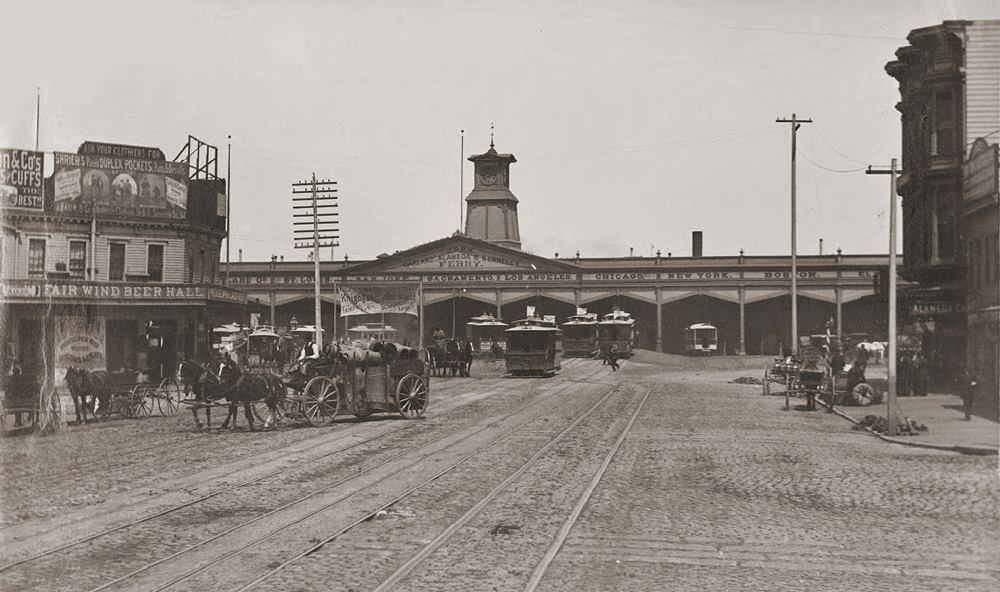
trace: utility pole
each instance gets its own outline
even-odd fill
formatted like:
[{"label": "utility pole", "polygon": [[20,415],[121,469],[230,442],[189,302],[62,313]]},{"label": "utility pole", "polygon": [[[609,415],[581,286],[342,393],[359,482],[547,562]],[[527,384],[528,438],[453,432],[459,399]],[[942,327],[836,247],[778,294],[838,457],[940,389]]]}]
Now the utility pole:
[{"label": "utility pole", "polygon": [[230,285],[230,272],[231,262],[230,264],[231,226],[230,222],[231,216],[231,135],[227,135],[227,166],[226,189],[226,268],[225,281],[226,285]]},{"label": "utility pole", "polygon": [[800,119],[793,113],[791,119],[776,119],[776,123],[789,123],[791,127],[791,340],[791,353],[798,354],[797,293],[797,258],[796,201],[796,133],[802,123],[813,123],[812,119]]},{"label": "utility pole", "polygon": [[897,273],[896,237],[897,229],[897,187],[897,159],[893,158],[891,162],[890,170],[874,170],[870,165],[865,174],[890,174],[889,226],[889,252],[888,303],[889,307],[888,316],[888,330],[887,397],[887,412],[888,436],[897,436],[898,420],[896,412],[896,384],[897,338],[897,303],[896,299],[897,283],[896,279]]},{"label": "utility pole", "polygon": [[[292,183],[292,194],[304,197],[293,197],[293,210],[303,209],[312,210],[308,213],[293,213],[293,218],[312,218],[311,221],[293,221],[295,248],[311,248],[314,267],[315,340],[317,348],[322,349],[322,331],[320,286],[321,282],[320,269],[320,248],[326,246],[332,249],[339,244],[339,213],[328,211],[327,208],[337,208],[337,181],[317,180],[314,172],[311,180]],[[332,339],[336,340],[337,323],[335,314]],[[296,228],[303,225],[307,228]]]},{"label": "utility pole", "polygon": [[460,132],[461,136],[460,153],[460,221],[459,232],[464,234],[464,214],[463,210],[464,198],[464,128]]}]

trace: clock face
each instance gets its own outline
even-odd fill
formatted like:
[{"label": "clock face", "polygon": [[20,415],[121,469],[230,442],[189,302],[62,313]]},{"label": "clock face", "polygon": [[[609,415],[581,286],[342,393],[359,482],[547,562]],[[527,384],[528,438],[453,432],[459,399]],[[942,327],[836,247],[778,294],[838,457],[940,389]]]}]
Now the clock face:
[{"label": "clock face", "polygon": [[479,176],[479,180],[482,185],[494,185],[498,183],[499,179],[499,173],[495,168],[489,167],[480,171]]}]

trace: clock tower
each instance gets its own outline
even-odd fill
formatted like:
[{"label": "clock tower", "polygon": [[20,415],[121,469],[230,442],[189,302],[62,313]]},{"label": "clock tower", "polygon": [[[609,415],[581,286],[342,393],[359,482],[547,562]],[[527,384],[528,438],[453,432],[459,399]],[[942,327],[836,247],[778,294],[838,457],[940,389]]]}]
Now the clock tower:
[{"label": "clock tower", "polygon": [[519,236],[517,209],[518,200],[509,189],[509,166],[517,159],[511,154],[498,154],[491,139],[490,148],[486,153],[472,156],[467,159],[475,164],[474,187],[465,199],[467,203],[467,212],[465,234],[470,237],[491,242],[508,248],[521,249],[521,242]]}]

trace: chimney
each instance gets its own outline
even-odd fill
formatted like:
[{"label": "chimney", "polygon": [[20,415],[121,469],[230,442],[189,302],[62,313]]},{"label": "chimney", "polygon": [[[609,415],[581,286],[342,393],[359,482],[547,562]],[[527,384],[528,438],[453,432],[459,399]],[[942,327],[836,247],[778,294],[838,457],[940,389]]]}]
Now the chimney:
[{"label": "chimney", "polygon": [[239,257],[238,259],[241,264],[243,261],[243,250],[241,247],[238,251],[239,255]]},{"label": "chimney", "polygon": [[702,231],[692,231],[692,257],[697,258],[702,257],[703,251],[703,240]]}]

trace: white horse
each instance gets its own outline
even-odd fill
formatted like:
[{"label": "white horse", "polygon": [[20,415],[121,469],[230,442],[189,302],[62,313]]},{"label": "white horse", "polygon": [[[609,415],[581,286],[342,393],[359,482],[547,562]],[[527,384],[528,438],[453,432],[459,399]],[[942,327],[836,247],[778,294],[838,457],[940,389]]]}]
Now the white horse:
[{"label": "white horse", "polygon": [[878,364],[882,363],[887,345],[885,342],[862,342],[857,345],[858,349],[867,353],[869,358],[873,363]]}]

